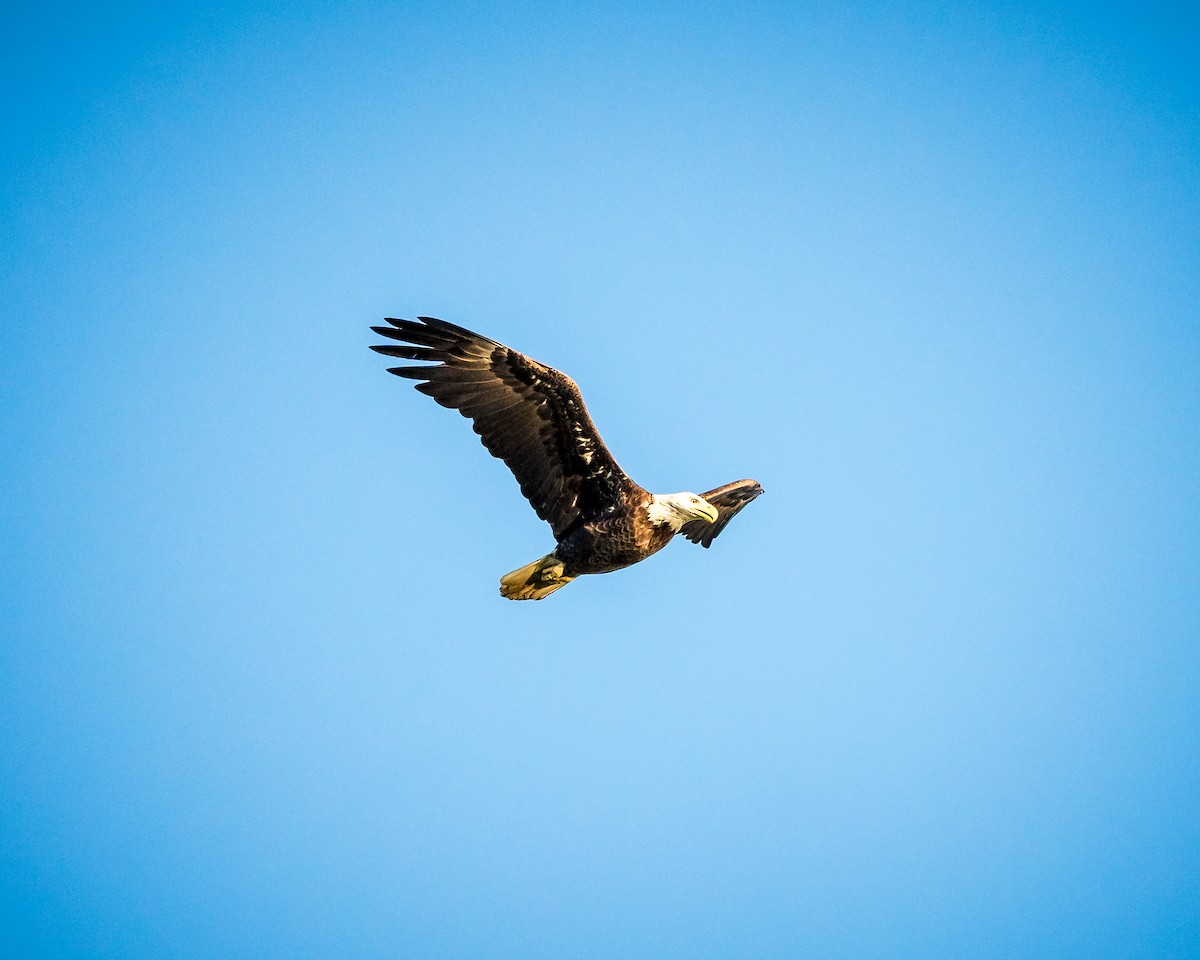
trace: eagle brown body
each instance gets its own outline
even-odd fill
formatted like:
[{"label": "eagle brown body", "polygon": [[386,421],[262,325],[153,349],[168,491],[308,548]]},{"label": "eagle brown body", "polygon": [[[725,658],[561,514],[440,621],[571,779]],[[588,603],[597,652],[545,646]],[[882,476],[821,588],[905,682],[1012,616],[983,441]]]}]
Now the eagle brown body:
[{"label": "eagle brown body", "polygon": [[501,594],[512,599],[540,599],[581,575],[610,572],[634,564],[663,548],[678,531],[707,548],[733,516],[763,491],[755,480],[739,480],[699,495],[689,493],[654,495],[638,485],[623,472],[601,439],[585,407],[579,389],[570,378],[495,341],[436,318],[420,317],[417,322],[387,318],[390,327],[376,326],[371,330],[398,343],[372,346],[378,353],[410,360],[435,361],[432,365],[393,367],[388,372],[419,381],[415,388],[471,420],[486,449],[509,466],[537,515],[550,524],[558,545],[552,553],[501,578]]},{"label": "eagle brown body", "polygon": [[651,521],[646,508],[650,495],[644,491],[646,504],[637,504],[620,515],[582,524],[559,542],[555,553],[563,561],[565,574],[572,577],[584,574],[612,572],[646,558],[664,547],[673,538],[675,531],[665,524],[656,524]]}]

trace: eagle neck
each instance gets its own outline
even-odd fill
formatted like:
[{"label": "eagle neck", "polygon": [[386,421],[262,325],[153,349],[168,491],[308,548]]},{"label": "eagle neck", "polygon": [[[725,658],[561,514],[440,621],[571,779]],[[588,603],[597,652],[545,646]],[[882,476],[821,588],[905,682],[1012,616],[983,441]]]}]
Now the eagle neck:
[{"label": "eagle neck", "polygon": [[670,500],[670,495],[652,495],[646,506],[647,515],[652,524],[669,526],[673,532],[679,532],[685,520],[674,507]]}]

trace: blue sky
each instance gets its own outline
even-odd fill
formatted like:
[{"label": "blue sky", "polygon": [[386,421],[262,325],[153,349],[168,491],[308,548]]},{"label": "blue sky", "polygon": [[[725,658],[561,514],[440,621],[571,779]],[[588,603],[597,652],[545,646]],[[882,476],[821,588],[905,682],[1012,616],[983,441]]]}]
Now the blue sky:
[{"label": "blue sky", "polygon": [[[0,469],[0,725],[0,953],[29,958],[1191,957],[1200,938],[1200,84],[1196,14],[1182,6],[887,4],[499,4],[485,3],[10,8],[0,22],[5,137],[0,145]],[[367,325],[417,313],[446,317],[562,368],[579,382],[604,437],[631,476],[653,490],[703,489],[750,475],[767,489],[707,552],[680,541],[636,569],[579,581],[538,605],[502,602],[498,576],[547,552],[552,539],[463,421],[385,373]]]}]

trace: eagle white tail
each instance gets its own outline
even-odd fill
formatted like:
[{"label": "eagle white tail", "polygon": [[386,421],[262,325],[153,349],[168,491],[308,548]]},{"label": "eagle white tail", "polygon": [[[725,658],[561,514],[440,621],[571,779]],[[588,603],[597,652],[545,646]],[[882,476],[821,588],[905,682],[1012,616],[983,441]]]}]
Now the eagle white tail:
[{"label": "eagle white tail", "polygon": [[564,564],[553,554],[549,554],[537,560],[505,575],[501,579],[500,593],[506,598],[516,600],[540,600],[569,583],[574,577],[563,576]]}]

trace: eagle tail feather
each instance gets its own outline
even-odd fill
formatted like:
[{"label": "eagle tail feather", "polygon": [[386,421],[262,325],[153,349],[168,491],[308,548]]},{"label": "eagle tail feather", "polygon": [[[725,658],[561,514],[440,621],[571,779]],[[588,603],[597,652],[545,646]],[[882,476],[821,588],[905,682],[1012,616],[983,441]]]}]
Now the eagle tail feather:
[{"label": "eagle tail feather", "polygon": [[551,553],[503,576],[501,580],[500,593],[506,598],[514,600],[540,600],[569,583],[576,578],[563,575],[564,566],[561,560]]}]

